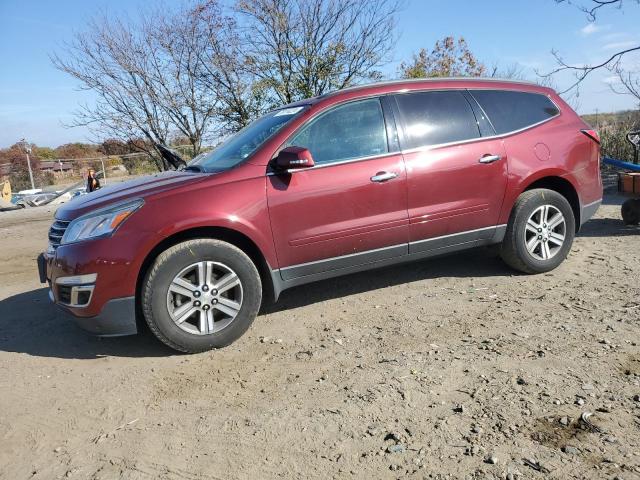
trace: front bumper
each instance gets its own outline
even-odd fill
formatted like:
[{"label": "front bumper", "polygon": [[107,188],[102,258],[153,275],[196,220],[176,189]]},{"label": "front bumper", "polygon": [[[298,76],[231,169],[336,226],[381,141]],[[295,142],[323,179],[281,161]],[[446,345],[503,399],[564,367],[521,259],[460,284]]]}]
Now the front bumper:
[{"label": "front bumper", "polygon": [[[137,333],[137,327],[135,313],[135,297],[126,297],[107,301],[101,311],[97,316],[89,317],[81,317],[74,315],[71,310],[60,304],[56,304],[63,313],[65,317],[73,321],[82,329],[94,335],[107,337],[110,336],[120,336],[133,335]],[[53,303],[54,301],[53,294],[50,289],[49,296]]]},{"label": "front bumper", "polygon": [[[61,277],[59,269],[55,271],[54,259],[44,254],[40,254],[37,260],[39,276],[42,283],[48,283],[50,287],[49,294],[50,300],[63,312],[64,316],[72,320],[83,329],[98,336],[117,336],[132,335],[137,333],[135,296],[128,296],[106,299],[98,304],[93,301],[93,293],[94,285],[85,285],[84,280],[91,275],[82,275],[78,277],[80,283],[76,286],[71,286],[71,299],[57,298],[60,292],[55,293],[53,289],[59,290],[63,285],[58,284],[62,278],[69,279],[73,277]],[[85,302],[77,300],[76,290],[81,291],[91,289],[86,305],[74,306],[64,302],[76,304]]]}]

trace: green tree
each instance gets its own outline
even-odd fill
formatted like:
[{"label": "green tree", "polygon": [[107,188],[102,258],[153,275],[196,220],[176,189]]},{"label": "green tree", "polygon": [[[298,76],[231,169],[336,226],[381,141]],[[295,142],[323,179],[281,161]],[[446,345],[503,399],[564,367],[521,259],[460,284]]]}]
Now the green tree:
[{"label": "green tree", "polygon": [[485,74],[485,67],[473,54],[469,48],[465,39],[461,37],[456,40],[453,36],[449,36],[438,41],[430,51],[423,48],[418,53],[414,54],[411,61],[400,63],[400,77],[405,78],[452,77],[477,77]]},{"label": "green tree", "polygon": [[62,159],[66,159],[89,158],[98,156],[99,153],[96,145],[77,142],[58,146],[55,150],[56,158]]},{"label": "green tree", "polygon": [[33,153],[39,158],[45,160],[43,159],[49,160],[58,158],[56,153],[55,150],[49,147],[34,147]]},{"label": "green tree", "polygon": [[[0,163],[8,163],[10,167],[9,179],[13,190],[16,191],[27,189],[31,189],[31,185],[26,155],[23,145],[15,144],[8,148],[0,150]],[[32,169],[35,187],[38,188],[52,183],[52,179],[40,171],[40,159],[37,154],[39,147],[31,143],[30,165]]]},{"label": "green tree", "polygon": [[105,155],[122,155],[135,152],[131,145],[118,139],[111,138],[103,141],[98,148],[99,152]]}]

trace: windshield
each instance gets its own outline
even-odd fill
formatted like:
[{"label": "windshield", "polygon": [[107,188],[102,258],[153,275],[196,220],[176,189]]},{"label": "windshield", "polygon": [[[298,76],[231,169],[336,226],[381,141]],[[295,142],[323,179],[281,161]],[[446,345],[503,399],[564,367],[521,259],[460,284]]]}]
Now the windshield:
[{"label": "windshield", "polygon": [[271,112],[251,123],[210,152],[200,155],[190,162],[188,166],[198,166],[205,171],[213,173],[229,169],[239,164],[251,155],[267,140],[284,126],[296,117],[307,106],[298,106],[281,109]]}]

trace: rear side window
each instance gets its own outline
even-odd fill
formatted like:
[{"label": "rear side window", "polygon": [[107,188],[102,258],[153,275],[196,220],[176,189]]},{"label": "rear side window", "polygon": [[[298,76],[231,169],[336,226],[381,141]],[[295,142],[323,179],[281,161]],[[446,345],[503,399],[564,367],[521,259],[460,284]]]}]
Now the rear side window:
[{"label": "rear side window", "polygon": [[303,126],[286,145],[291,146],[305,147],[310,151],[316,164],[323,164],[364,157],[381,155],[388,152],[386,130],[380,100],[376,98],[352,102],[335,107]]},{"label": "rear side window", "polygon": [[419,92],[396,95],[397,102],[404,125],[405,141],[405,148],[414,148],[461,141],[478,138],[480,134],[476,120],[470,105],[462,93],[458,91],[435,91],[433,92]]},{"label": "rear side window", "polygon": [[547,96],[540,94],[527,92],[492,90],[470,90],[470,92],[486,113],[498,134],[502,134],[522,129],[544,121],[559,114],[559,110]]}]

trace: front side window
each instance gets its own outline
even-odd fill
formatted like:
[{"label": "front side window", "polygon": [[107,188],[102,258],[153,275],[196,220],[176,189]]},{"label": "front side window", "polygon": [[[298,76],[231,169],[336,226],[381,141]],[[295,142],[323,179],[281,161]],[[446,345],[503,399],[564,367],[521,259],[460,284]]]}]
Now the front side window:
[{"label": "front side window", "polygon": [[365,157],[381,155],[388,152],[385,125],[381,105],[379,99],[369,99],[352,102],[338,106],[322,114],[301,128],[286,145],[306,148],[311,152],[315,164],[324,164]]},{"label": "front side window", "polygon": [[546,96],[537,93],[501,90],[470,90],[470,92],[486,113],[498,134],[504,134],[531,126],[558,115],[559,111],[555,104]]},{"label": "front side window", "polygon": [[404,125],[405,135],[405,148],[415,148],[462,141],[478,138],[480,134],[472,108],[461,91],[433,91],[431,92],[416,92],[396,95],[397,102]]}]

